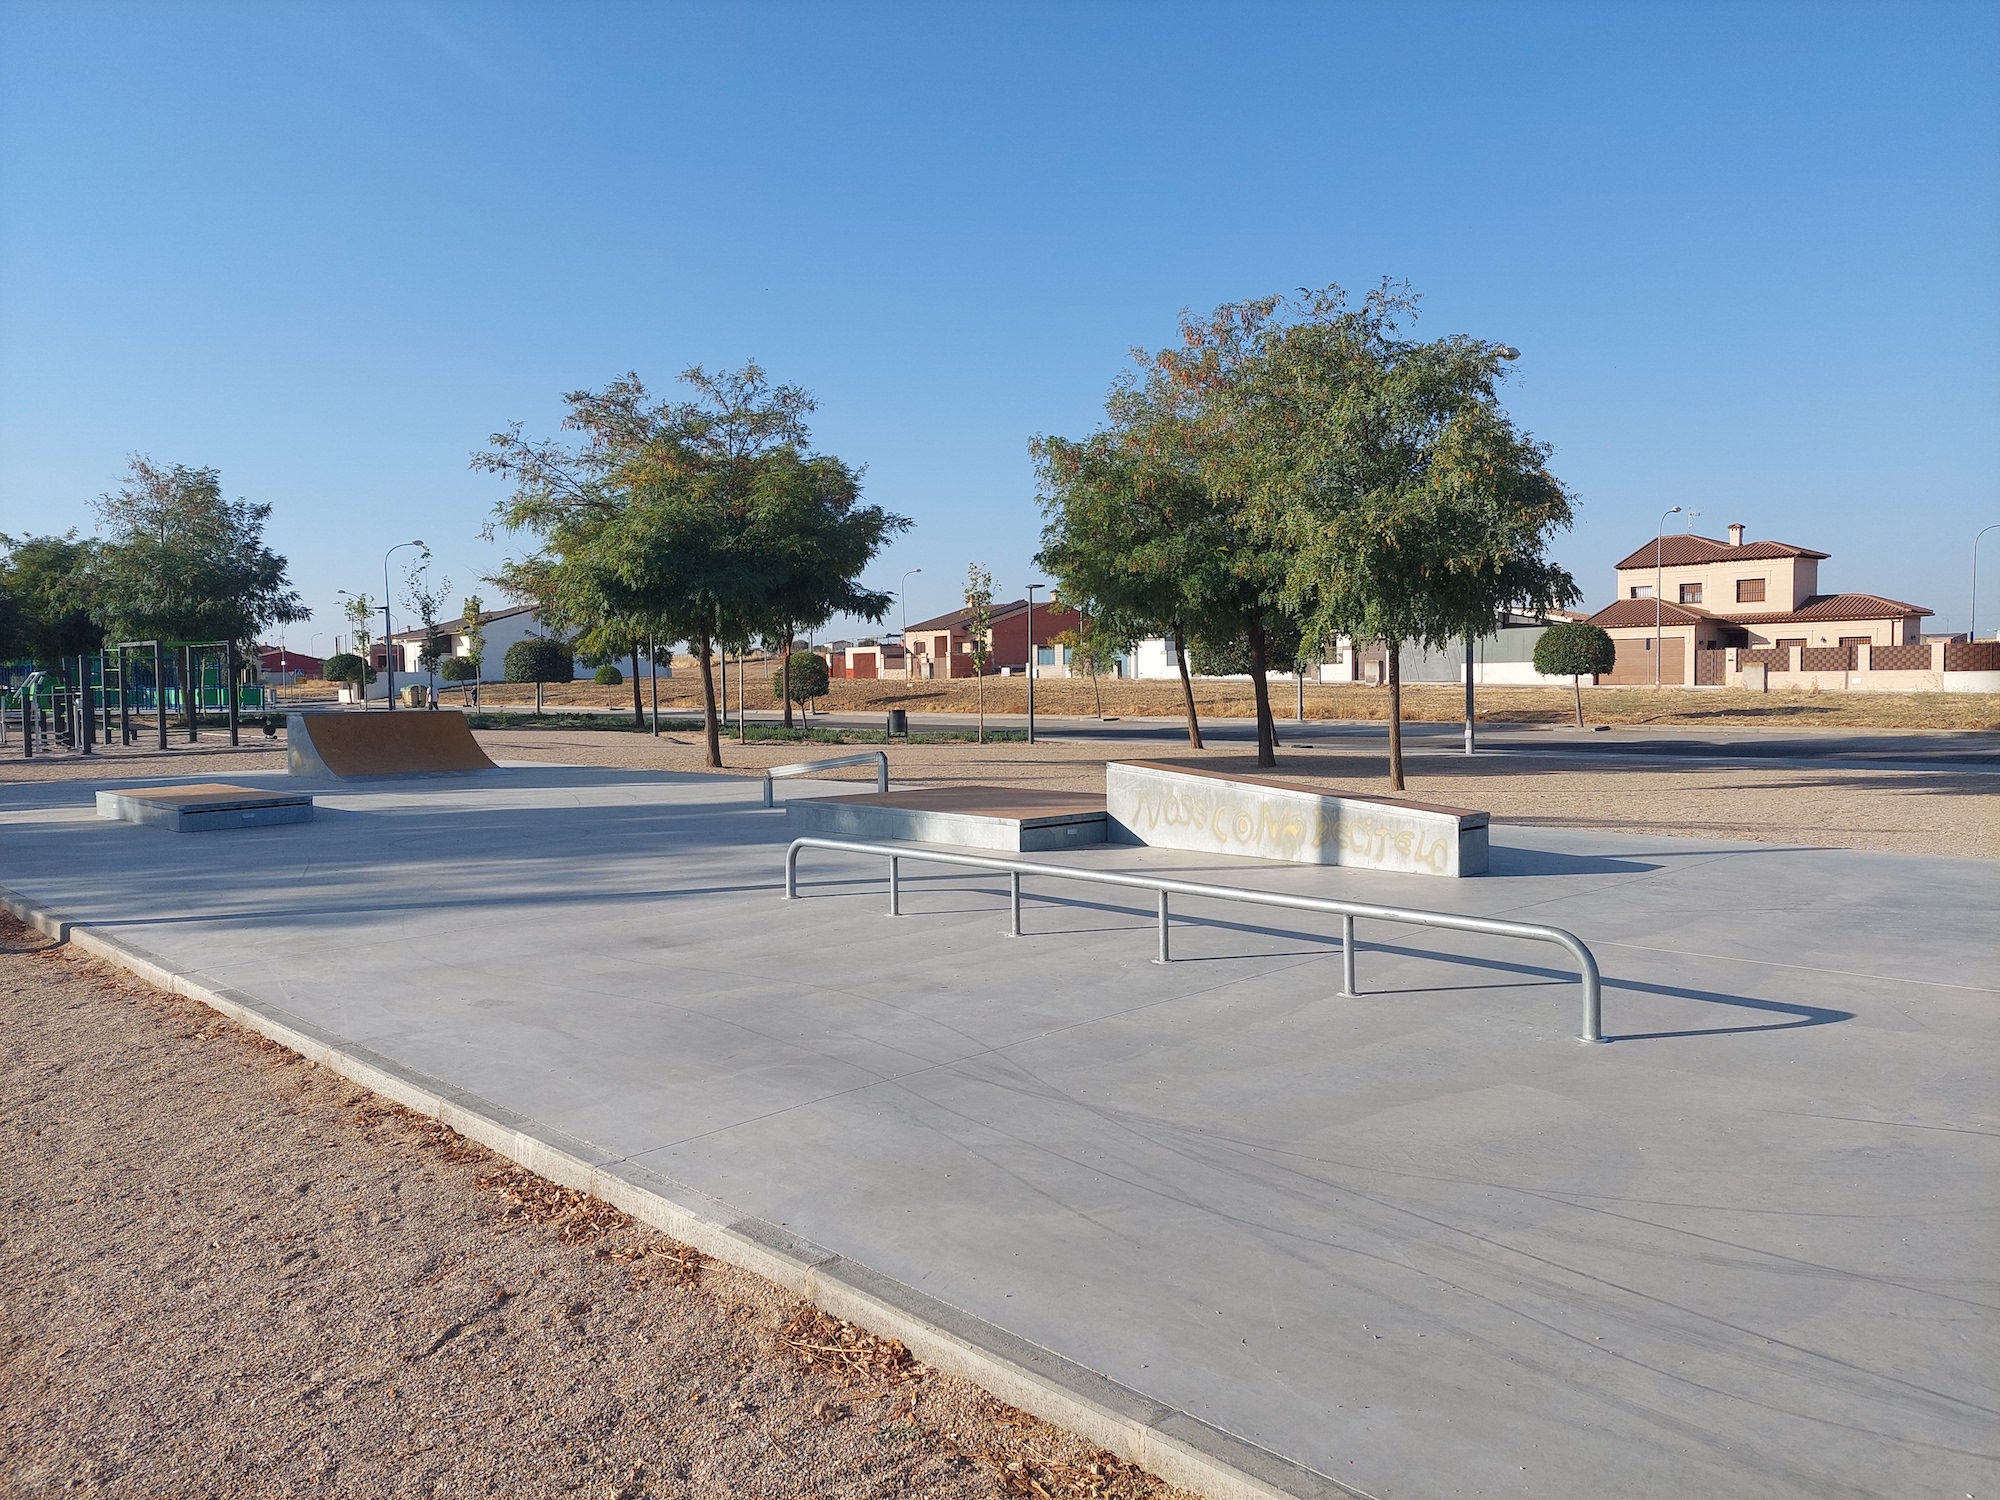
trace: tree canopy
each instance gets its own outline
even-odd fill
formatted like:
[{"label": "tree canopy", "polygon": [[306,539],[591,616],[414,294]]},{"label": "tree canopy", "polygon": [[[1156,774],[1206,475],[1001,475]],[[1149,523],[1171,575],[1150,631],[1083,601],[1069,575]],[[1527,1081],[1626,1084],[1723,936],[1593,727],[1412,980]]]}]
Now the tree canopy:
[{"label": "tree canopy", "polygon": [[504,568],[497,582],[567,628],[621,621],[661,641],[686,640],[700,664],[709,764],[722,764],[712,655],[718,644],[758,632],[786,634],[842,611],[879,621],[892,597],[860,586],[857,575],[907,519],[859,502],[859,475],[835,456],[812,453],[805,420],[815,403],[799,386],[773,385],[754,360],[735,372],[711,373],[696,365],[680,377],[695,395],[687,401],[656,400],[633,373],[599,391],[571,391],[564,426],[576,440],[528,441],[519,424],[495,436],[473,465],[511,479],[515,493],[494,512],[497,525],[537,536],[537,552]]},{"label": "tree canopy", "polygon": [[96,543],[72,533],[17,539],[0,534],[0,547],[7,551],[0,563],[0,660],[25,656],[43,668],[58,669],[65,660],[100,649],[104,633],[94,613]]},{"label": "tree canopy", "polygon": [[160,466],[143,456],[133,456],[124,485],[99,499],[98,514],[111,536],[100,546],[94,568],[96,617],[110,635],[123,639],[213,640],[253,641],[268,626],[305,619],[309,613],[288,580],[286,559],[264,545],[264,528],[272,507],[224,499],[217,469]]}]

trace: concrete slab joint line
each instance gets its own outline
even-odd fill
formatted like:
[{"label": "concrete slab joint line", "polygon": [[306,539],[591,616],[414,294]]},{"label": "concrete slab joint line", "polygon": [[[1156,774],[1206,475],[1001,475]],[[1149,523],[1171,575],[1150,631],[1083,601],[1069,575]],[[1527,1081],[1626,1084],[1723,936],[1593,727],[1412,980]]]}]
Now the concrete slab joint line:
[{"label": "concrete slab joint line", "polygon": [[918,1360],[974,1383],[1023,1410],[1059,1425],[1176,1485],[1219,1500],[1371,1500],[1370,1496],[1015,1336],[973,1315],[753,1217],[743,1217],[683,1184],[596,1151],[583,1141],[551,1141],[545,1127],[321,1031],[201,974],[173,969],[143,949],[76,923],[10,889],[0,888],[0,906],[45,935],[177,995],[194,1001],[411,1111],[433,1117],[466,1137],[563,1186],[588,1192],[708,1256],[772,1280],[830,1314],[904,1341]]}]

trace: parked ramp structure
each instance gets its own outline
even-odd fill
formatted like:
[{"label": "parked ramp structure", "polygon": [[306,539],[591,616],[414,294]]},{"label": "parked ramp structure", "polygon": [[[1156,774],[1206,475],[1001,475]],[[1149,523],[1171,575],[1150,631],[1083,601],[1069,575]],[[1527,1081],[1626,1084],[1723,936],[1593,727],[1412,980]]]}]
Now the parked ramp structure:
[{"label": "parked ramp structure", "polygon": [[463,713],[449,710],[292,712],[287,717],[288,770],[292,775],[339,778],[462,773],[498,769],[473,737]]}]

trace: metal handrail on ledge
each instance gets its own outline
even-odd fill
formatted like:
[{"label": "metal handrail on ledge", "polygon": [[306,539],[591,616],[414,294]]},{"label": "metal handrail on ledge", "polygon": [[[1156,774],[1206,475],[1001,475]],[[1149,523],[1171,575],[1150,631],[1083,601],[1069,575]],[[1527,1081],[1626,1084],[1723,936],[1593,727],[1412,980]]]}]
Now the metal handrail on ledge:
[{"label": "metal handrail on ledge", "polygon": [[797,900],[797,864],[800,851],[809,847],[889,858],[889,916],[900,916],[900,863],[905,860],[1003,872],[1011,875],[1010,936],[1021,936],[1021,879],[1025,875],[1155,892],[1157,896],[1158,963],[1169,963],[1169,896],[1178,895],[1340,915],[1343,923],[1343,997],[1356,998],[1355,922],[1357,918],[1545,942],[1564,948],[1577,962],[1583,995],[1581,1043],[1602,1043],[1601,978],[1592,953],[1574,934],[1556,927],[1497,919],[1127,874],[976,855],[947,853],[890,844],[802,836],[791,843],[786,855],[784,900]]},{"label": "metal handrail on ledge", "polygon": [[809,762],[796,763],[769,768],[763,774],[763,807],[768,808],[774,807],[773,778],[808,775],[821,770],[873,763],[877,765],[878,791],[886,793],[889,789],[888,761],[885,751],[873,751]]}]

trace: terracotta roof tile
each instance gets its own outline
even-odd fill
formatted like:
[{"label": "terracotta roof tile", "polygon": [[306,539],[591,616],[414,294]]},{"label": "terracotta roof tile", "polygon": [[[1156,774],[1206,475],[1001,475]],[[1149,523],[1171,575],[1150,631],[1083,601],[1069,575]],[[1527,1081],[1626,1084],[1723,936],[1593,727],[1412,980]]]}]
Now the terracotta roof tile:
[{"label": "terracotta roof tile", "polygon": [[1795,557],[1825,560],[1830,554],[1790,544],[1774,541],[1747,542],[1740,546],[1732,546],[1724,541],[1692,534],[1673,534],[1644,545],[1615,566],[1619,570],[1655,567],[1656,545],[1660,553],[1660,566],[1670,567],[1720,562],[1747,561]]},{"label": "terracotta roof tile", "polygon": [[[1652,626],[1656,621],[1655,604],[1652,598],[1618,600],[1589,617],[1589,622],[1602,628]],[[1722,618],[1707,610],[1663,600],[1659,604],[1657,618],[1660,623],[1679,626]]]},{"label": "terracotta roof tile", "polygon": [[1735,623],[1792,623],[1850,621],[1932,615],[1932,611],[1924,607],[1873,595],[1843,594],[1809,596],[1797,609],[1790,611],[1726,616]]}]

